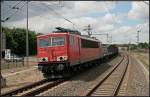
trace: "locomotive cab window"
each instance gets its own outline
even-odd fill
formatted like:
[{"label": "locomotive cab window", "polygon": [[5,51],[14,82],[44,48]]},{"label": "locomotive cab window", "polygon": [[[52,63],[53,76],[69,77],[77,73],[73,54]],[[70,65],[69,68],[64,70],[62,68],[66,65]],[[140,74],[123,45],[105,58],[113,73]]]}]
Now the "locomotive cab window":
[{"label": "locomotive cab window", "polygon": [[65,38],[63,37],[53,37],[52,40],[52,46],[61,46],[65,45]]},{"label": "locomotive cab window", "polygon": [[49,41],[46,39],[39,39],[39,47],[44,47],[49,46]]}]

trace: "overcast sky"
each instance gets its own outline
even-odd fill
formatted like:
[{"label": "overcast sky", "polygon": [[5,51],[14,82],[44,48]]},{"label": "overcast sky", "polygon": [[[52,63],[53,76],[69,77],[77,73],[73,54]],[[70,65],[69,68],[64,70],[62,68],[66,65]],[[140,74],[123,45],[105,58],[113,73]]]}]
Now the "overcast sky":
[{"label": "overcast sky", "polygon": [[[58,26],[72,29],[75,27],[75,29],[79,30],[82,34],[86,34],[88,33],[82,30],[89,24],[90,24],[92,28],[92,33],[108,33],[110,37],[111,35],[112,37],[112,43],[130,43],[128,42],[134,43],[136,42],[137,30],[141,28],[140,37],[140,42],[149,42],[149,5],[141,1],[60,1],[62,2],[54,1],[30,1],[28,7],[29,5],[29,29],[35,31],[37,32],[35,33],[50,33]],[[26,2],[24,1],[6,1],[2,2],[2,20],[3,20],[10,16],[11,18],[7,21],[1,24],[4,26],[11,27],[9,28],[17,27],[26,28]],[[94,36],[96,37],[104,43],[108,43],[105,35],[100,35],[102,36]],[[15,5],[17,5],[15,6],[21,9],[19,10],[10,8]],[[71,21],[72,23],[68,22],[63,18],[65,18]],[[149,0],[145,2],[149,3]],[[73,22],[75,25],[73,28]],[[111,40],[109,37],[109,41]]]}]

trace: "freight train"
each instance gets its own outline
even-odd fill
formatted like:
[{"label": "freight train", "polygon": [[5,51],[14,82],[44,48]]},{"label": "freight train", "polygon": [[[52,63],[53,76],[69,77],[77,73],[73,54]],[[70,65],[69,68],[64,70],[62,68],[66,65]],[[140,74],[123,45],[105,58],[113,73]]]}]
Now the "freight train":
[{"label": "freight train", "polygon": [[102,44],[99,40],[88,36],[83,36],[79,31],[67,29],[59,27],[56,27],[57,31],[52,31],[54,32],[45,35],[41,35],[37,36],[37,49],[38,65],[38,69],[42,72],[45,77],[49,76],[57,77],[61,77],[68,76],[72,71],[76,71],[81,68],[83,69],[87,67],[91,66],[94,64],[98,64],[101,60],[115,56],[118,54],[118,48],[114,45],[110,45],[110,46]]}]

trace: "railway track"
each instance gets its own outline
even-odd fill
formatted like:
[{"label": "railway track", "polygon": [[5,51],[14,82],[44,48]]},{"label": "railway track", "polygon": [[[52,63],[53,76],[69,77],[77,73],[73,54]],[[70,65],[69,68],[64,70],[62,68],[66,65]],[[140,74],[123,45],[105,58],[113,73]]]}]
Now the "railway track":
[{"label": "railway track", "polygon": [[1,94],[1,96],[33,96],[45,91],[48,89],[49,89],[62,83],[66,81],[65,79],[61,79],[54,81],[48,79],[44,79],[42,80],[41,80],[37,82],[24,86],[20,88],[14,89],[16,90],[9,91],[5,93]]},{"label": "railway track", "polygon": [[129,61],[129,59],[127,55],[125,56],[124,56],[122,60],[106,75],[96,86],[86,93],[86,96],[117,96],[118,93],[122,82],[126,73],[128,67]]},{"label": "railway track", "polygon": [[[53,88],[53,87],[58,85],[68,80],[69,79],[59,79],[54,81],[53,79],[53,81],[48,79],[43,79],[43,80],[33,83],[30,84],[14,90],[6,92],[6,93],[1,94],[1,96],[34,96],[39,94],[49,89]],[[115,71],[115,68],[117,68],[121,63],[123,60],[123,58],[117,66],[115,66],[115,67],[113,71],[111,72]],[[87,94],[88,95],[86,96],[91,95],[92,92],[91,92]],[[94,92],[94,89],[93,90]]]}]

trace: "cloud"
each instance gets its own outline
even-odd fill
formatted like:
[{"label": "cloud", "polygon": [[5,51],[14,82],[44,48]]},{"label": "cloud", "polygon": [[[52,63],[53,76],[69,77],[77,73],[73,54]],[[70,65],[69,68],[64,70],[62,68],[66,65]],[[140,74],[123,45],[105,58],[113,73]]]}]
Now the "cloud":
[{"label": "cloud", "polygon": [[[101,13],[106,12],[105,3],[104,1],[72,1],[62,1],[62,3],[52,1],[32,1],[28,3],[29,9],[29,18],[32,17],[37,16],[42,14],[43,15],[49,15],[54,17],[54,16],[59,18],[61,17],[57,15],[53,12],[55,11],[59,13],[63,16],[68,18],[72,18],[81,17],[88,14],[95,12],[97,13]],[[4,19],[9,16],[17,10],[12,10],[9,12],[5,12],[11,8],[9,5],[9,7],[7,6],[8,4],[12,6],[19,2],[20,1],[4,1],[6,2],[2,3],[2,15],[3,19]],[[26,18],[26,2],[24,1],[21,2],[21,3],[16,6],[20,8],[21,8],[22,5],[25,4],[25,6],[11,19],[8,21],[18,21],[22,19]],[[113,9],[115,5],[115,1],[111,1],[113,2],[106,2],[107,4],[107,8],[109,9]],[[61,6],[62,4],[62,8]],[[43,3],[45,4],[42,4]]]},{"label": "cloud", "polygon": [[144,20],[148,20],[149,18],[149,6],[148,6],[143,2],[137,1],[133,1],[132,3],[132,7],[128,14],[128,18],[131,19],[136,20],[140,19]]},{"label": "cloud", "polygon": [[113,41],[116,43],[127,43],[131,42],[132,43],[136,43],[137,41],[137,31],[139,30],[139,26],[141,31],[140,34],[140,42],[146,42],[144,41],[149,42],[149,22],[146,22],[142,24],[138,24],[134,26],[123,26],[110,32],[110,35],[112,35]]},{"label": "cloud", "polygon": [[[73,29],[73,24],[70,23],[70,22],[63,20],[65,19],[55,17],[51,18],[53,17],[44,16],[40,17],[42,16],[36,16],[29,18],[29,25],[28,25],[30,29],[35,31],[43,33],[47,33],[53,30],[54,30],[55,27],[59,26],[67,28],[69,28]],[[114,29],[114,25],[109,23],[105,23],[101,21],[106,21],[102,19],[106,17],[104,16],[102,17],[95,17],[97,18],[90,17],[86,17],[74,18],[70,19],[75,25],[76,23],[75,28],[78,29],[80,31],[84,31],[82,30],[86,28],[84,27],[90,24],[94,30],[92,31],[98,31],[103,32],[108,31]],[[5,26],[12,27],[19,27],[26,28],[26,19],[22,19],[24,20],[18,21],[7,22],[6,21]],[[46,18],[43,18],[44,17]]]},{"label": "cloud", "polygon": [[[40,1],[31,1],[29,5],[29,29],[37,32],[38,33],[49,33],[55,30],[55,26],[56,27],[60,26],[61,27],[73,29],[73,24],[65,20],[60,16],[55,14],[53,10],[57,12],[74,23],[75,24],[75,28],[79,30],[82,34],[86,34],[88,33],[82,30],[89,24],[90,24],[93,29],[93,33],[109,33],[109,35],[112,35],[113,41],[116,41],[116,43],[128,43],[129,40],[132,40],[134,43],[136,40],[136,29],[137,25],[133,27],[129,26],[123,25],[120,27],[115,24],[118,23],[122,23],[122,22],[126,16],[126,13],[117,15],[114,13],[108,13],[107,9],[111,10],[115,7],[115,2],[113,1],[64,1],[61,2],[62,8],[58,3],[60,2],[53,2],[45,1],[42,3],[46,4],[52,8],[54,9],[52,10],[51,10],[44,5],[40,4]],[[17,27],[26,28],[26,6],[23,10],[18,13],[10,20],[4,23],[3,25],[11,28],[13,27]],[[137,24],[143,26],[144,26],[141,38],[142,41],[148,41],[147,34],[149,34],[149,30],[148,28],[149,22],[142,24]],[[108,43],[105,36],[95,36],[99,39],[104,43]],[[95,17],[89,16],[93,14],[94,13],[99,14]],[[134,11],[139,12],[139,11],[132,7],[131,12]],[[7,7],[6,10],[3,6],[3,11],[6,11]],[[142,37],[147,37],[145,38],[142,39]],[[134,30],[129,30],[132,29]],[[107,8],[106,7],[107,4]]]},{"label": "cloud", "polygon": [[[75,9],[74,7],[75,10],[83,13],[84,12],[92,12],[94,11],[105,12],[106,10],[105,6],[106,8],[105,4],[106,0],[105,2],[103,1],[100,2],[96,1],[82,1],[78,2],[75,2]],[[115,2],[107,2],[107,8],[110,9],[114,8],[114,6]]]}]

